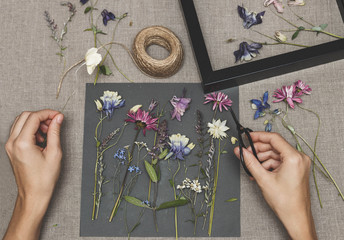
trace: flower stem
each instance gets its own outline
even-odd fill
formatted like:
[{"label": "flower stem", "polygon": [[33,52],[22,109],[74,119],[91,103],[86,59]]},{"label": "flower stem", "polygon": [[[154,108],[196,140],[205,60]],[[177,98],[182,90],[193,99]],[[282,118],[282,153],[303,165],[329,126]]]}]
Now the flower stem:
[{"label": "flower stem", "polygon": [[215,207],[215,198],[217,189],[217,185],[219,172],[219,167],[221,151],[220,144],[221,140],[219,138],[218,155],[217,163],[216,168],[216,173],[214,177],[214,184],[212,196],[211,209],[210,213],[209,224],[208,233],[209,237],[211,236],[213,220]]},{"label": "flower stem", "polygon": [[335,181],[332,176],[322,162],[312,148],[308,143],[301,135],[296,132],[295,133],[296,137],[297,136],[305,143],[315,156],[320,164],[326,172],[327,174],[328,175],[335,186],[337,190],[343,201],[344,201],[344,197],[340,189]]},{"label": "flower stem", "polygon": [[127,167],[122,183],[120,191],[114,206],[109,219],[109,222],[113,222],[112,221],[116,213],[118,208],[124,191],[123,192],[125,185],[128,173],[128,170],[130,166],[131,162],[133,158],[133,154],[135,145],[134,142],[137,141],[138,136],[141,130],[142,129],[138,129],[135,136],[132,146],[131,150]]},{"label": "flower stem", "polygon": [[[176,201],[177,199],[175,185],[175,177],[178,173],[180,169],[180,162],[181,161],[177,160],[178,164],[178,167],[176,171],[173,175],[172,177],[173,187],[174,197]],[[175,207],[175,232],[176,240],[178,240],[178,224],[177,211],[177,207]]]}]

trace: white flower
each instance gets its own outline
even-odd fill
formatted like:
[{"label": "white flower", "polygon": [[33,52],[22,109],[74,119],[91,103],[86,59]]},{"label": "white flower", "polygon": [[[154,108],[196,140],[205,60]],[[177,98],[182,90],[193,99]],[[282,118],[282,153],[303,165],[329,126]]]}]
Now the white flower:
[{"label": "white flower", "polygon": [[216,122],[214,118],[212,122],[213,123],[208,123],[208,128],[209,126],[208,133],[214,138],[218,139],[222,139],[222,137],[227,137],[227,134],[224,132],[230,129],[226,125],[226,121],[225,119],[222,123],[220,119],[219,118]]},{"label": "white flower", "polygon": [[103,109],[102,103],[98,100],[94,100],[95,103],[98,111],[102,111]]},{"label": "white flower", "polygon": [[231,143],[234,145],[238,140],[236,137],[231,137]]},{"label": "white flower", "polygon": [[182,185],[183,183],[183,186],[187,187],[185,188],[190,188],[191,180],[189,178],[185,178],[187,179],[183,180]]},{"label": "white flower", "polygon": [[177,185],[177,189],[184,189],[185,187],[185,185]]},{"label": "white flower", "polygon": [[141,105],[136,105],[134,106],[130,109],[131,114],[132,113],[136,113],[138,110],[139,109],[143,106]]},{"label": "white flower", "polygon": [[101,62],[102,58],[101,54],[97,53],[98,49],[96,48],[90,48],[87,52],[85,56],[85,62],[87,67],[87,71],[90,76],[93,72],[96,66]]},{"label": "white flower", "polygon": [[275,34],[275,38],[280,42],[286,42],[287,41],[287,37],[279,31],[276,31]]},{"label": "white flower", "polygon": [[190,183],[191,190],[196,191],[194,192],[201,193],[202,191],[202,189],[200,183],[199,184],[198,180],[193,180],[191,184]]},{"label": "white flower", "polygon": [[258,109],[257,106],[257,104],[256,106],[253,102],[251,105],[251,107],[253,110],[257,110]]},{"label": "white flower", "polygon": [[301,6],[305,5],[305,4],[304,0],[289,0],[288,3],[289,6]]}]

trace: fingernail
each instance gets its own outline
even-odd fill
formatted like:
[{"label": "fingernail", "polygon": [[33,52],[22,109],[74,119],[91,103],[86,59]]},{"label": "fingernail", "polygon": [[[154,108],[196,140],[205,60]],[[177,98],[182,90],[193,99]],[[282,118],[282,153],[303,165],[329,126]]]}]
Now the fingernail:
[{"label": "fingernail", "polygon": [[64,116],[61,114],[60,114],[56,117],[56,121],[58,124],[62,124]]}]

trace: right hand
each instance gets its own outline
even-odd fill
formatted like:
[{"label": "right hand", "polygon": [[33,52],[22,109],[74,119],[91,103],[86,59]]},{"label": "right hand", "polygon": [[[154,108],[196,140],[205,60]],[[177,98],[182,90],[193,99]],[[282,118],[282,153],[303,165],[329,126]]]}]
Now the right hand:
[{"label": "right hand", "polygon": [[[266,201],[282,222],[287,230],[292,239],[317,239],[311,209],[309,186],[309,172],[311,161],[309,157],[293,148],[286,140],[277,133],[257,132],[252,132],[251,135],[257,154],[259,161],[253,156],[251,148],[243,149],[244,159],[247,167],[260,188]],[[241,155],[237,146],[234,151],[239,160]]]}]

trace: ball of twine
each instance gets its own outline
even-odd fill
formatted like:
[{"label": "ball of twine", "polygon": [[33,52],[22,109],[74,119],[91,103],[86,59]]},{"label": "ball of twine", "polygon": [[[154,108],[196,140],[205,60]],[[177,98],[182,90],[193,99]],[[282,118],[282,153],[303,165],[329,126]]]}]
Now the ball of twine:
[{"label": "ball of twine", "polygon": [[[153,77],[158,78],[162,78],[171,76],[175,74],[179,69],[182,63],[183,57],[183,52],[182,45],[180,41],[176,35],[170,30],[164,27],[160,26],[153,26],[144,29],[139,32],[136,37],[133,44],[132,51],[132,56],[139,69],[146,74]],[[166,49],[170,54],[167,58],[161,60],[155,59],[148,55],[146,49],[151,45],[157,45],[162,47]]]}]

